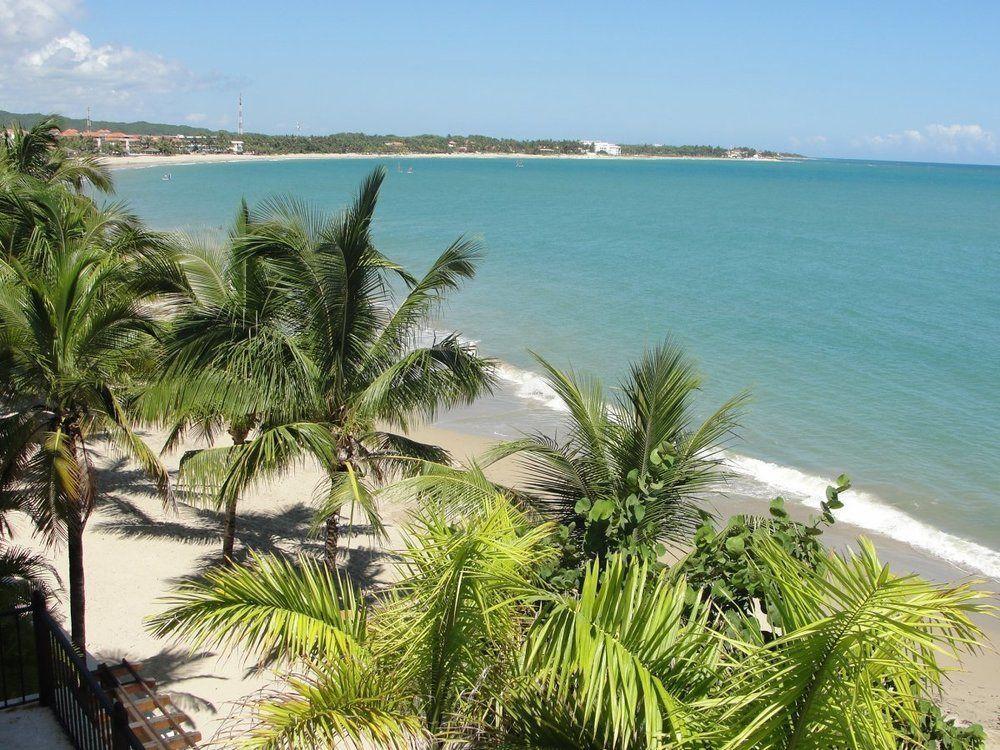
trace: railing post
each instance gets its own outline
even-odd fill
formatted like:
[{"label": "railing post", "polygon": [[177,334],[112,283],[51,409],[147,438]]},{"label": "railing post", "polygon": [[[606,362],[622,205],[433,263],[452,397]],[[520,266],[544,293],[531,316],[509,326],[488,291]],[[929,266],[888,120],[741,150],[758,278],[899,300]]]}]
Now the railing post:
[{"label": "railing post", "polygon": [[127,713],[123,704],[120,700],[116,700],[113,705],[112,718],[112,741],[113,747],[109,750],[131,750],[131,731]]},{"label": "railing post", "polygon": [[38,680],[39,703],[44,706],[52,706],[53,692],[53,669],[50,636],[46,620],[48,616],[46,602],[44,593],[37,589],[32,591],[31,598],[32,624],[35,643],[35,650]]}]

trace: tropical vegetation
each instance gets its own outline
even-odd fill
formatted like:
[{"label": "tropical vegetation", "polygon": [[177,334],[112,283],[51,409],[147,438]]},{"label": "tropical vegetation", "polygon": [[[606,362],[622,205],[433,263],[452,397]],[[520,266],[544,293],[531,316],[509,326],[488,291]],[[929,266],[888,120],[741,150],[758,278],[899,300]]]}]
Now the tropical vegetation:
[{"label": "tropical vegetation", "polygon": [[816,568],[795,559],[779,542],[761,536],[749,562],[766,581],[764,619],[738,610],[720,611],[708,590],[691,586],[684,564],[665,570],[621,551],[587,564],[578,592],[555,592],[539,575],[540,565],[559,554],[552,544],[553,525],[537,523],[503,493],[481,499],[479,512],[452,518],[439,503],[426,502],[410,525],[396,584],[368,600],[346,578],[305,557],[295,562],[275,557],[254,557],[246,567],[219,569],[180,587],[150,624],[156,634],[177,636],[195,646],[236,647],[290,675],[283,688],[256,705],[253,724],[243,730],[241,746],[252,748],[361,747],[662,748],[922,748],[926,703],[944,675],[938,654],[958,654],[974,647],[978,632],[970,617],[983,610],[981,595],[966,586],[937,585],[889,571],[867,541],[848,556],[826,555]]},{"label": "tropical vegetation", "polygon": [[736,395],[700,420],[696,418],[694,398],[703,383],[692,362],[677,346],[667,342],[642,354],[611,394],[599,379],[572,371],[563,371],[536,355],[548,385],[566,407],[566,417],[560,431],[561,441],[540,433],[501,443],[483,457],[484,466],[515,455],[520,459],[527,501],[544,517],[557,523],[562,552],[553,571],[564,585],[571,585],[589,562],[623,551],[655,566],[668,546],[689,542],[702,519],[702,501],[722,487],[728,475],[724,467],[722,449],[734,435],[747,394]]},{"label": "tropical vegetation", "polygon": [[[85,647],[85,598],[83,532],[101,492],[94,465],[99,438],[131,458],[150,476],[161,493],[167,494],[167,473],[135,430],[126,404],[150,372],[161,327],[151,303],[179,288],[181,280],[160,237],[147,231],[120,204],[102,208],[72,190],[55,190],[47,183],[64,180],[75,189],[86,169],[77,164],[66,165],[65,155],[56,153],[46,159],[38,154],[17,164],[24,185],[43,184],[31,194],[30,222],[4,238],[11,240],[0,263],[0,435],[0,494],[4,507],[26,511],[49,543],[65,542],[68,546],[71,629],[75,644]],[[42,151],[31,144],[36,134],[15,134],[14,147]],[[11,170],[12,146],[8,141],[4,170]],[[100,178],[101,170],[85,179]]]}]

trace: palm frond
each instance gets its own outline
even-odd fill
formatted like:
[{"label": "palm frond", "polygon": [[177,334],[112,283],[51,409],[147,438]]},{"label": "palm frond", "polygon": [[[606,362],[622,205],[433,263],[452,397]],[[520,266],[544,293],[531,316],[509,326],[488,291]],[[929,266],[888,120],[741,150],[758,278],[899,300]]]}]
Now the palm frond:
[{"label": "palm frond", "polygon": [[842,746],[888,750],[896,748],[905,727],[918,725],[921,716],[916,700],[938,687],[944,672],[938,657],[957,658],[960,653],[975,648],[981,633],[971,617],[989,610],[980,594],[967,585],[951,586],[928,583],[915,575],[895,576],[878,559],[872,544],[862,539],[860,553],[832,557],[819,571],[799,563],[774,542],[763,541],[759,553],[778,590],[768,605],[780,612],[783,629],[779,638],[756,649],[718,688],[732,700],[719,722],[733,727],[724,748],[803,749]]},{"label": "palm frond", "polygon": [[420,716],[414,711],[413,698],[384,671],[374,669],[359,659],[349,658],[323,663],[312,676],[290,678],[284,691],[266,697],[254,706],[255,725],[238,740],[238,746],[250,750],[310,750],[323,747],[333,747],[357,750],[380,748],[387,750],[416,750],[427,746],[431,739]]},{"label": "palm frond", "polygon": [[706,626],[706,611],[697,609],[685,616],[686,584],[682,581],[670,582],[665,573],[653,576],[647,566],[616,555],[603,562],[589,564],[579,597],[551,595],[543,598],[548,610],[529,633],[522,663],[522,672],[536,677],[543,695],[550,701],[578,705],[586,724],[600,729],[607,747],[647,747],[665,747],[684,738],[695,719],[687,703],[704,697],[714,681],[720,646]]},{"label": "palm frond", "polygon": [[228,566],[209,571],[203,579],[181,584],[165,601],[166,611],[147,620],[148,626],[155,635],[182,639],[196,648],[209,644],[227,648],[238,647],[251,656],[266,658],[276,655],[280,661],[293,662],[321,657],[327,659],[348,658],[365,644],[367,637],[367,612],[358,594],[347,580],[324,565],[303,557],[294,564],[281,558],[253,554],[247,567]]}]

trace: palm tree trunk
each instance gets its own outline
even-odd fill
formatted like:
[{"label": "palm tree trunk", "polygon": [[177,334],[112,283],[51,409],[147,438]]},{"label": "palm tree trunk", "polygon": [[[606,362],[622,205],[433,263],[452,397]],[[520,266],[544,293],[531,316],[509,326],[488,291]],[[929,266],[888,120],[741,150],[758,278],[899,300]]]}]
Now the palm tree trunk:
[{"label": "palm tree trunk", "polygon": [[[237,497],[232,497],[226,501],[225,509],[223,535],[223,557],[226,562],[232,562],[235,544]],[[235,447],[245,444],[249,433],[249,425],[242,422],[237,422],[230,425],[229,432]]]},{"label": "palm tree trunk", "polygon": [[336,569],[337,565],[337,560],[339,536],[339,513],[335,512],[327,519],[325,529],[325,557],[327,565],[332,569]]},{"label": "palm tree trunk", "polygon": [[83,520],[77,517],[70,519],[68,526],[68,546],[70,602],[71,636],[73,644],[81,654],[86,654],[85,601],[85,583],[83,533]]},{"label": "palm tree trunk", "polygon": [[235,543],[236,521],[237,499],[234,497],[226,502],[225,512],[223,538],[223,557],[225,561],[232,563]]}]

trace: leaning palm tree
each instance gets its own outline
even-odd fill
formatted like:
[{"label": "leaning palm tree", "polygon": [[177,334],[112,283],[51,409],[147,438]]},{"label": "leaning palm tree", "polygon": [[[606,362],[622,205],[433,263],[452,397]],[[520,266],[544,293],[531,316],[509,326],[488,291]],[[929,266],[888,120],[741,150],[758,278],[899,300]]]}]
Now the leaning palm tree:
[{"label": "leaning palm tree", "polygon": [[30,128],[26,129],[16,122],[10,123],[0,134],[0,173],[5,172],[32,178],[46,184],[63,185],[80,192],[88,185],[101,192],[108,193],[113,192],[113,184],[109,168],[95,156],[87,154],[70,155],[58,139],[59,124],[55,117],[45,117]]},{"label": "leaning palm tree", "polygon": [[711,599],[690,591],[683,576],[621,553],[587,564],[579,592],[559,593],[541,585],[537,570],[553,556],[549,526],[539,526],[502,496],[493,497],[464,519],[451,518],[434,504],[424,509],[410,529],[400,583],[366,601],[340,576],[307,559],[295,564],[273,557],[255,557],[249,566],[216,569],[204,580],[183,584],[168,601],[168,609],[151,620],[152,630],[199,646],[238,647],[259,658],[277,661],[286,684],[255,706],[253,726],[240,732],[236,745],[261,750],[325,747],[422,747],[664,750],[674,748],[762,750],[823,747],[897,750],[896,740],[922,717],[917,699],[934,690],[943,675],[936,654],[952,656],[975,647],[979,632],[969,618],[983,611],[982,595],[964,586],[945,586],[893,575],[864,542],[860,554],[834,557],[821,573],[801,564],[775,544],[762,551],[761,562],[774,582],[774,607],[781,607],[785,630],[773,640],[750,636],[755,619],[719,631]]},{"label": "leaning palm tree", "polygon": [[570,541],[567,553],[580,564],[622,550],[650,560],[661,556],[664,544],[687,541],[702,518],[700,502],[728,476],[723,466],[722,447],[734,432],[745,393],[729,400],[702,422],[695,418],[693,398],[701,386],[701,378],[679,348],[668,342],[644,353],[610,396],[597,378],[559,370],[541,357],[536,356],[548,383],[566,406],[565,437],[560,441],[541,434],[502,443],[487,453],[485,464],[516,454],[526,477],[522,487],[546,516],[563,524]]},{"label": "leaning palm tree", "polygon": [[186,458],[184,471],[188,483],[214,493],[220,508],[229,505],[251,485],[287,471],[308,457],[317,458],[327,474],[321,490],[319,522],[325,526],[328,562],[335,564],[341,510],[358,507],[378,534],[382,528],[371,490],[402,473],[416,471],[423,461],[446,461],[448,455],[440,448],[407,438],[404,433],[414,420],[433,417],[440,408],[471,401],[492,387],[492,365],[453,335],[424,341],[431,314],[449,292],[474,275],[477,244],[461,238],[444,251],[421,279],[386,258],[374,245],[371,228],[384,170],[378,169],[364,181],[356,200],[341,216],[329,218],[291,200],[269,200],[249,213],[243,235],[234,239],[236,257],[253,273],[246,277],[251,300],[231,295],[190,309],[175,322],[165,362],[170,378],[202,380],[202,393],[208,393],[230,413],[253,414],[258,418],[243,445],[210,447]]},{"label": "leaning palm tree", "polygon": [[95,468],[95,442],[103,439],[132,459],[153,478],[161,494],[167,491],[167,476],[159,461],[135,432],[125,405],[153,361],[158,331],[149,303],[176,281],[160,274],[172,266],[157,238],[143,230],[131,216],[113,207],[103,211],[68,194],[48,206],[44,229],[21,256],[0,262],[0,496],[0,504],[25,510],[50,544],[65,540],[68,546],[71,629],[75,645],[85,648],[84,530],[101,492]]}]

